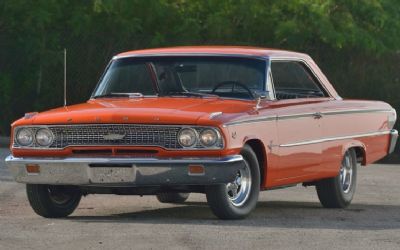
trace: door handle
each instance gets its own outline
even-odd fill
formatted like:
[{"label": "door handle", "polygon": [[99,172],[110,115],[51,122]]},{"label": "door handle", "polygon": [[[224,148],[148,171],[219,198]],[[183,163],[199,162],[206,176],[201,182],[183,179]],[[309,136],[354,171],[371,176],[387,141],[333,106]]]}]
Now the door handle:
[{"label": "door handle", "polygon": [[316,119],[321,119],[323,116],[321,112],[317,112],[312,114],[315,120]]}]

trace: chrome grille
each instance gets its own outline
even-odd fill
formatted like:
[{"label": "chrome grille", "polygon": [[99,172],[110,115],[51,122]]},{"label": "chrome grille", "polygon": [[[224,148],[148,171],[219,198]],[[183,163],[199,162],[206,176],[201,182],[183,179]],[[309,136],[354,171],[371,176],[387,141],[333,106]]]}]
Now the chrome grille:
[{"label": "chrome grille", "polygon": [[103,125],[99,124],[97,125],[77,125],[55,126],[48,126],[55,136],[55,140],[49,148],[64,148],[70,146],[153,146],[157,146],[169,149],[178,149],[183,147],[177,142],[177,135],[182,126],[147,125],[127,124],[111,124]]}]

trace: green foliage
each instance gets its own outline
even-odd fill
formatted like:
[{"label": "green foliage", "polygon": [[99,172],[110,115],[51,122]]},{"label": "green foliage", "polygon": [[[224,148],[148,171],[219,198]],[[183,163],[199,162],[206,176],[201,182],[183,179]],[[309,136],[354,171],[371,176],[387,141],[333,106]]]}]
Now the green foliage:
[{"label": "green foliage", "polygon": [[69,0],[37,0],[33,5],[30,1],[16,0],[1,0],[0,8],[0,135],[9,133],[9,123],[29,111],[39,111],[62,105],[63,59],[63,47],[68,49],[68,90],[70,103],[78,103],[87,99],[111,56],[122,51],[143,48],[182,45],[222,44],[237,45],[248,45],[297,50],[311,54],[322,68],[343,97],[368,98],[386,100],[400,110],[400,84],[398,75],[400,42],[400,7],[397,0],[186,0],[89,0],[85,1]]}]

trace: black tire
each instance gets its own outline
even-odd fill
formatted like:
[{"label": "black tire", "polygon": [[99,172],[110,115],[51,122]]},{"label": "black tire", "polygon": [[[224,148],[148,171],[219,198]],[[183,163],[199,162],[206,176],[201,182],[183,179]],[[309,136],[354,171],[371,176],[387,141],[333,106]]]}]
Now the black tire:
[{"label": "black tire", "polygon": [[191,193],[160,193],[156,195],[156,196],[159,202],[164,203],[175,203],[179,204],[180,203],[184,203],[188,198],[190,194]]},{"label": "black tire", "polygon": [[[248,186],[250,187],[249,192],[245,199],[240,203],[235,204],[235,203],[230,196],[228,189],[228,185],[233,183],[227,184],[207,186],[206,189],[206,195],[208,203],[212,211],[218,218],[223,219],[240,219],[244,218],[249,215],[251,211],[255,208],[257,203],[260,189],[260,173],[259,164],[256,155],[249,145],[245,145],[242,150],[241,153],[248,167],[249,177],[251,181]],[[238,190],[240,191],[241,186]]]},{"label": "black tire", "polygon": [[78,206],[82,196],[80,190],[74,187],[66,186],[43,185],[33,184],[27,184],[26,189],[29,202],[34,211],[39,215],[46,218],[57,218],[66,217],[72,213]]},{"label": "black tire", "polygon": [[[357,178],[357,160],[356,153],[354,149],[349,149],[343,157],[339,174],[335,177],[319,181],[316,185],[317,194],[322,205],[326,208],[345,208],[349,206],[354,196],[356,188]],[[350,179],[350,183],[344,184],[341,177],[344,166],[346,163],[346,158],[347,156],[352,169],[352,175]]]}]

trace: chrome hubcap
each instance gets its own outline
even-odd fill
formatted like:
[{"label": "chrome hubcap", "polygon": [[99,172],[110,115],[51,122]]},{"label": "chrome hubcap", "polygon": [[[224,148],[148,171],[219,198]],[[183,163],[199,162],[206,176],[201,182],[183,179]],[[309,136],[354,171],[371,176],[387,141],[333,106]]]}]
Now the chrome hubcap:
[{"label": "chrome hubcap", "polygon": [[353,176],[353,165],[351,157],[348,151],[346,153],[342,162],[342,163],[340,171],[340,182],[342,189],[343,192],[348,194],[351,188]]},{"label": "chrome hubcap", "polygon": [[244,168],[239,170],[234,181],[226,185],[226,189],[228,197],[231,202],[234,206],[240,206],[244,204],[248,198],[250,193],[251,185],[251,174],[250,169],[247,162],[245,160],[245,166]]}]

